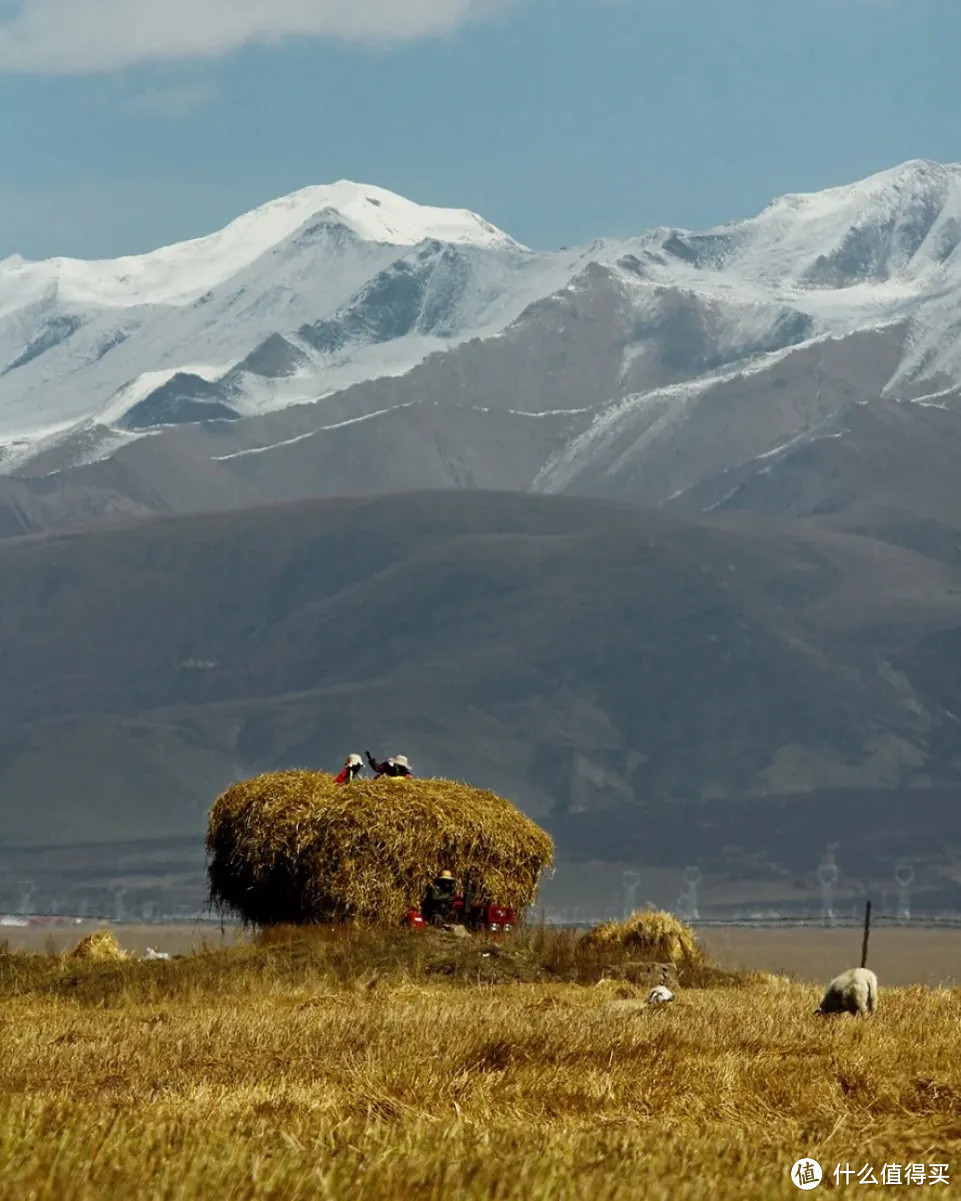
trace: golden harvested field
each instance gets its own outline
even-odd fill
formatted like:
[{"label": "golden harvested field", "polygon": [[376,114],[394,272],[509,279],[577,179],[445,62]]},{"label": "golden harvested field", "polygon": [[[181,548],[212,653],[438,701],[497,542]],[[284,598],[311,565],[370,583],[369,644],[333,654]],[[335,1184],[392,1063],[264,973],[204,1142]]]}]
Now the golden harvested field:
[{"label": "golden harvested field", "polygon": [[[818,986],[696,968],[682,974],[676,1003],[662,1009],[642,1008],[650,972],[626,953],[603,962],[568,933],[533,931],[499,945],[435,934],[321,933],[283,936],[170,961],[82,963],[18,954],[0,955],[0,1196],[9,1199],[200,1198],[498,1199],[506,1201],[788,1197],[797,1194],[788,1177],[793,1161],[809,1154],[828,1167],[873,1165],[880,1180],[883,1164],[947,1164],[950,1184],[925,1188],[926,1195],[958,1196],[961,1182],[961,990],[928,988],[884,989],[873,1019],[815,1019]],[[857,1184],[840,1185],[858,1198],[897,1195],[898,1186]]]}]

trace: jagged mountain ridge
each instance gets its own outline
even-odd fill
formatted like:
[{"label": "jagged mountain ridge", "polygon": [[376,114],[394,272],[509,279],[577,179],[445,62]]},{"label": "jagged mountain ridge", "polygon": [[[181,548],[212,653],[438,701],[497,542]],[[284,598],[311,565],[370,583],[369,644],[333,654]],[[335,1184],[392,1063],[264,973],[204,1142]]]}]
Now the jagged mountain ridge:
[{"label": "jagged mountain ridge", "polygon": [[[135,258],[95,264],[63,259],[31,264],[15,257],[0,264],[0,439],[8,447],[8,461],[22,459],[35,444],[60,439],[80,427],[122,425],[126,413],[177,376],[208,382],[227,378],[239,412],[250,413],[314,399],[344,378],[349,382],[383,372],[378,361],[350,372],[351,355],[330,355],[316,327],[339,320],[344,324],[341,346],[363,333],[354,313],[362,305],[381,311],[369,340],[376,345],[410,333],[412,344],[399,348],[387,370],[407,368],[443,342],[431,335],[502,324],[527,300],[523,284],[508,286],[513,271],[540,261],[473,213],[420,207],[381,189],[343,183],[293,194],[245,215],[217,234]],[[391,309],[412,303],[418,286],[425,311],[405,320],[404,306],[391,327]],[[455,290],[470,291],[461,314],[452,311],[456,300],[443,297],[442,278]],[[315,367],[277,396],[278,383],[312,360]],[[281,356],[268,354],[279,338],[294,347]],[[245,403],[240,398],[242,377],[252,380]],[[502,302],[509,307],[506,317],[496,311]],[[536,284],[532,297],[550,285]],[[402,296],[405,279],[415,284]],[[187,405],[181,418],[194,416]]]},{"label": "jagged mountain ridge", "polygon": [[[62,502],[52,524],[70,524],[71,495],[91,497],[81,515],[225,507],[332,492],[470,486],[578,492],[663,504],[689,493],[709,508],[730,502],[727,475],[774,469],[826,429],[843,429],[843,412],[853,404],[906,400],[952,407],[961,372],[961,167],[913,161],[853,185],[779,199],[756,217],[699,233],[670,229],[553,253],[531,252],[472,213],[421,208],[381,190],[350,184],[306,190],[249,213],[218,234],[138,258],[98,264],[6,260],[0,272],[0,469],[25,478],[0,488],[30,529],[38,497],[51,489],[37,478],[57,471]],[[402,467],[391,458],[398,443],[406,448]]]}]

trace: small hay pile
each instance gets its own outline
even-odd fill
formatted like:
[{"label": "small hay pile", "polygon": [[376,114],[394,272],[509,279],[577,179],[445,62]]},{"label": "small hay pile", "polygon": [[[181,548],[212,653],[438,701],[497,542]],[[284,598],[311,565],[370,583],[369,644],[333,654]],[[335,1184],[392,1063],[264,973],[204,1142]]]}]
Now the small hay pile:
[{"label": "small hay pile", "polygon": [[74,948],[66,954],[65,958],[70,960],[103,961],[116,961],[125,959],[126,955],[113,933],[107,930],[98,930],[81,938]]},{"label": "small hay pile", "polygon": [[437,779],[380,779],[338,786],[330,775],[306,770],[267,774],[232,786],[217,800],[210,814],[207,843],[210,901],[223,912],[232,912],[255,926],[353,921],[369,924],[396,924],[421,901],[427,887],[442,869],[451,870],[460,886],[469,871],[477,897],[520,908],[532,903],[543,871],[553,859],[553,843],[548,835],[503,798],[461,783]]},{"label": "small hay pile", "polygon": [[694,965],[704,962],[704,954],[695,939],[693,931],[670,913],[656,910],[642,910],[634,913],[622,923],[610,922],[597,925],[584,936],[583,945],[603,949],[622,948],[637,952],[656,961],[668,962],[678,965]]}]

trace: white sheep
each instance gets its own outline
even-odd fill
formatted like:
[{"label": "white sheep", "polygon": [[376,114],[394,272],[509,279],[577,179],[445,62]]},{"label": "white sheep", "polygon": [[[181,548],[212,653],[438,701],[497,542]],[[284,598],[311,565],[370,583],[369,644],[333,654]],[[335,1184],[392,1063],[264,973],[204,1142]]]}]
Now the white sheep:
[{"label": "white sheep", "polygon": [[875,973],[863,967],[844,971],[830,983],[816,1014],[825,1015],[846,1012],[860,1016],[866,1016],[876,1011],[878,1000],[878,981]]},{"label": "white sheep", "polygon": [[649,991],[647,998],[647,1006],[657,1006],[675,1001],[675,994],[667,985],[669,974],[672,970],[672,965],[661,964],[657,966],[660,972],[660,982]]},{"label": "white sheep", "polygon": [[647,998],[647,1004],[652,1006],[669,1003],[675,1001],[675,994],[663,984],[660,984],[651,989]]}]

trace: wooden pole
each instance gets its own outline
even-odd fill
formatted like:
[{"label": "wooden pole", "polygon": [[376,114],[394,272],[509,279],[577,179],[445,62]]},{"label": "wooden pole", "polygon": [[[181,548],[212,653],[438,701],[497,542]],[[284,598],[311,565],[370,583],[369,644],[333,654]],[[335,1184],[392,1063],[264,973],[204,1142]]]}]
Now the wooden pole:
[{"label": "wooden pole", "polygon": [[863,940],[862,944],[861,967],[865,969],[867,962],[868,950],[870,931],[871,907],[871,900],[866,901]]}]

